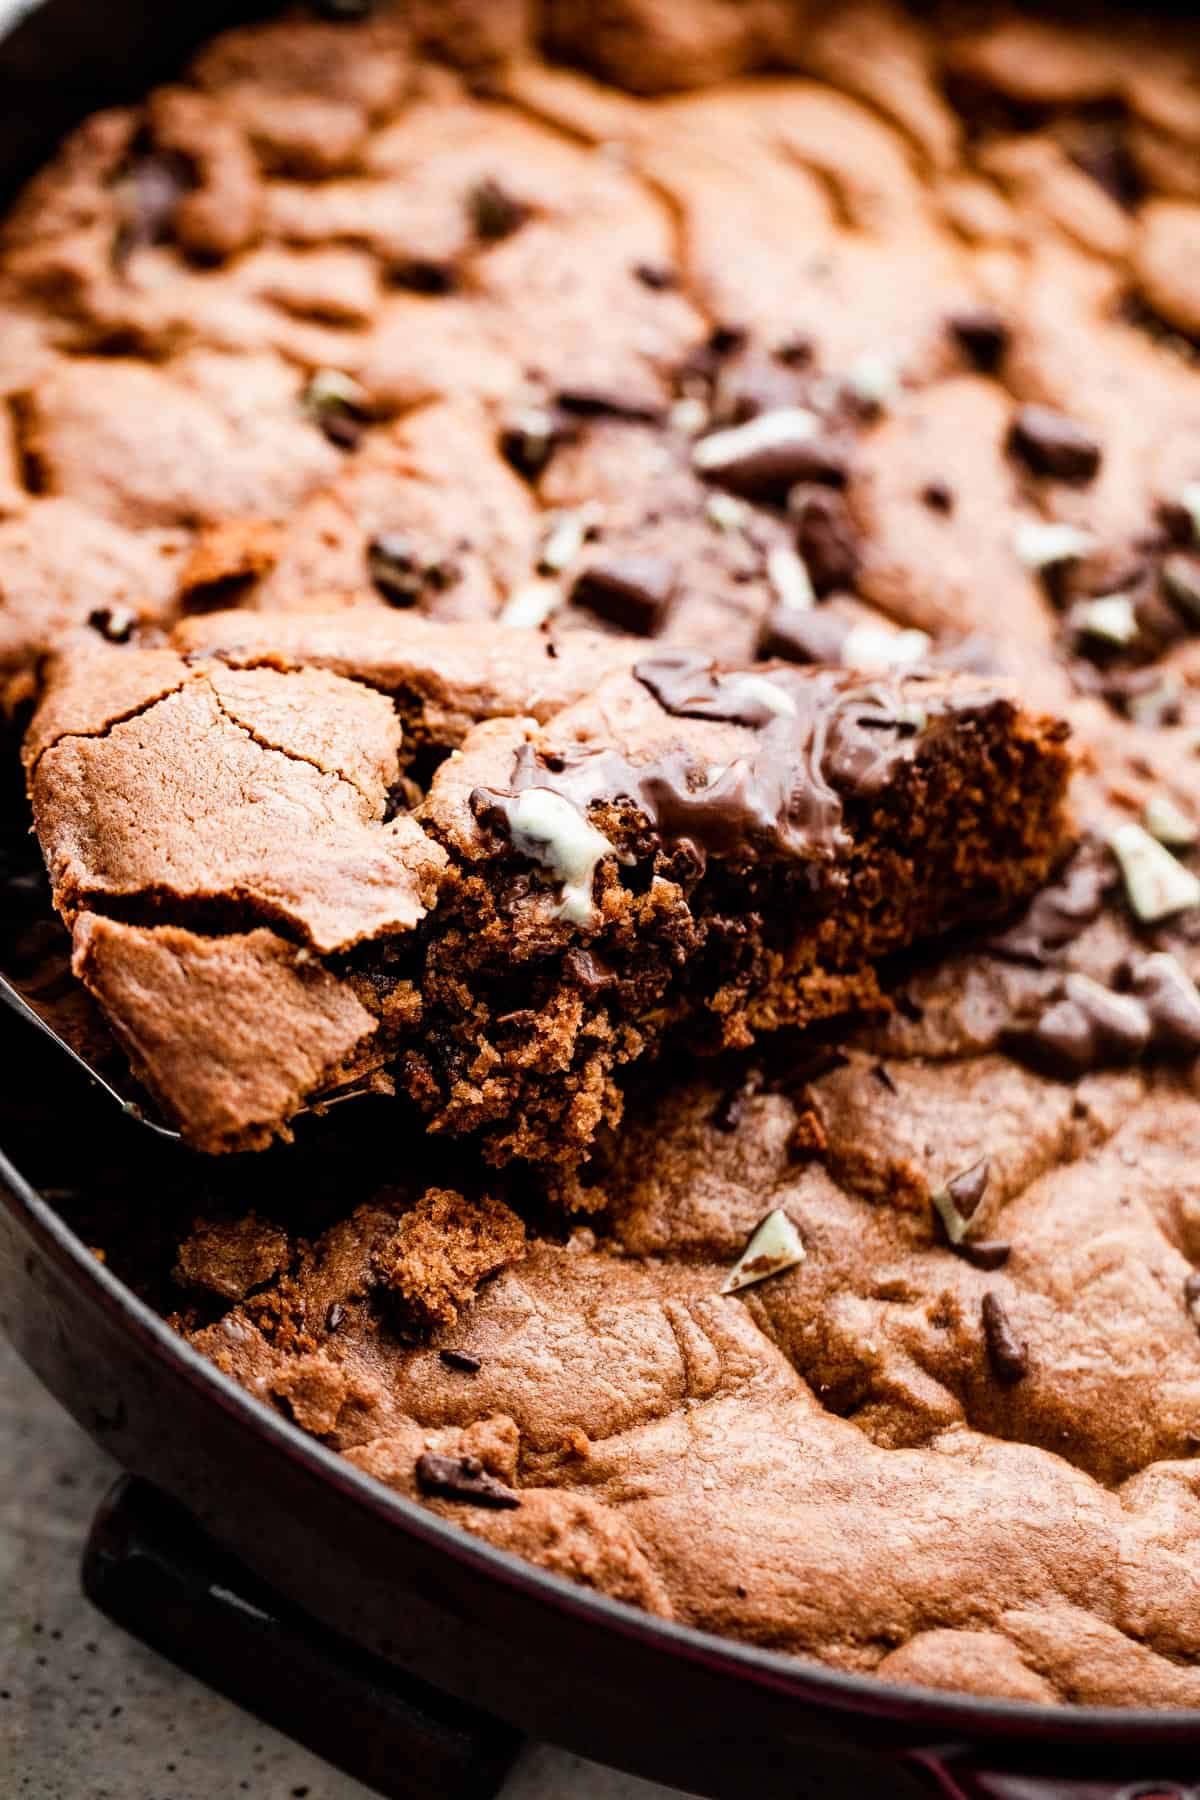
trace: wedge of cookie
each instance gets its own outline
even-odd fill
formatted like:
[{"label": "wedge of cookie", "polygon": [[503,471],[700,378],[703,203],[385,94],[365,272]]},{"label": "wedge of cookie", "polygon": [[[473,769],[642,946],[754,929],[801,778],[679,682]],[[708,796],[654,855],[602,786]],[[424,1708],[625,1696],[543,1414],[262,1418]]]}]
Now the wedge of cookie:
[{"label": "wedge of cookie", "polygon": [[210,617],[170,649],[68,648],[58,660],[27,745],[31,801],[58,908],[74,934],[76,972],[101,1003],[143,1080],[193,1144],[209,1151],[262,1145],[328,1086],[377,1070],[406,1093],[436,1131],[481,1134],[487,1155],[578,1167],[599,1127],[620,1117],[619,1070],[681,1032],[699,1049],[745,1044],[756,1034],[882,1003],[874,965],[895,950],[969,921],[995,918],[1042,882],[1067,843],[1065,727],[1027,715],[998,685],[967,676],[870,677],[842,670],[767,665],[729,671],[690,651],[648,656],[632,641],[417,621],[376,612],[287,619]]}]

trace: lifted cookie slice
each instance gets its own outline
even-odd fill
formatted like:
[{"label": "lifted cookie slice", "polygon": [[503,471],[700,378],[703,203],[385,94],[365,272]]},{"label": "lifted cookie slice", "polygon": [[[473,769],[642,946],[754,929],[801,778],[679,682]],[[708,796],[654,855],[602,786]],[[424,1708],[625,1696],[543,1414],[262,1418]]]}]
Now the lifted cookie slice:
[{"label": "lifted cookie slice", "polygon": [[[440,1132],[477,1133],[493,1161],[525,1158],[556,1165],[569,1184],[601,1124],[620,1117],[620,1068],[683,1036],[694,1050],[746,1045],[757,1033],[880,1004],[875,963],[919,939],[1001,913],[1039,885],[1065,846],[1066,728],[1025,714],[1004,690],[973,678],[918,675],[873,679],[849,671],[769,665],[730,671],[691,651],[645,657],[611,636],[554,658],[540,634],[405,621],[384,636],[373,612],[359,635],[352,618],[276,620],[212,621],[186,635],[190,655],[126,650],[98,680],[94,653],[63,657],[30,735],[31,797],[59,909],[78,934],[77,968],[135,1055],[141,1075],[193,1144],[210,1151],[264,1142],[323,1086],[327,1064],[276,1082],[277,1115],[257,1099],[239,1124],[235,1097],[216,1126],[207,1095],[224,1080],[227,1040],[186,997],[200,954],[177,960],[178,1018],[156,1006],[156,1051],[143,1049],[145,997],[138,982],[102,979],[98,956],[81,948],[121,925],[166,952],[168,928],[215,947],[266,927],[375,1023],[369,1051]],[[270,1007],[239,1023],[239,1055],[280,1067],[280,1013]],[[401,730],[430,756],[407,762]]]}]

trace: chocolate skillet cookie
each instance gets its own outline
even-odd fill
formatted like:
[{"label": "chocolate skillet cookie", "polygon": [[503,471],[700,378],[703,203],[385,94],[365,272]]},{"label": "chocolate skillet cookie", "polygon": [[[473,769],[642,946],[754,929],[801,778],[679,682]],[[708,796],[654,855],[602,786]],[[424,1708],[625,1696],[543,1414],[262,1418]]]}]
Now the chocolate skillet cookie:
[{"label": "chocolate skillet cookie", "polygon": [[[339,1083],[401,1090],[297,1126],[337,1167],[324,1208],[297,1196],[293,1150],[183,1163],[196,1203],[130,1187],[95,1241],[142,1246],[150,1210],[171,1242],[154,1300],[217,1366],[374,1477],[543,1567],[663,1615],[857,1673],[1034,1702],[1200,1707],[1200,1105],[1200,366],[1200,47],[1190,20],[1076,7],[1072,24],[1003,7],[788,0],[535,0],[304,8],[220,36],[168,87],[85,123],[15,206],[0,239],[0,693],[22,727],[37,825],[79,970],[158,1099],[206,1149],[263,1145]],[[359,1160],[368,1131],[391,1132],[382,1163]]]},{"label": "chocolate skillet cookie", "polygon": [[[481,1132],[490,1158],[529,1157],[575,1169],[602,1123],[620,1118],[616,1072],[686,1025],[693,1046],[740,1047],[767,1031],[883,1004],[873,967],[885,955],[969,921],[995,920],[1044,880],[1067,846],[1065,728],[1022,712],[1004,688],[968,675],[881,676],[775,664],[730,670],[692,652],[639,656],[631,641],[395,619],[374,610],[298,618],[278,649],[216,614],[183,640],[235,644],[232,654],[109,648],[86,638],[59,657],[27,741],[30,797],[58,908],[74,937],[74,970],[102,1007],[145,1082],[198,1149],[261,1146],[316,1092],[384,1067],[440,1131]],[[419,774],[442,754],[424,793]]]}]

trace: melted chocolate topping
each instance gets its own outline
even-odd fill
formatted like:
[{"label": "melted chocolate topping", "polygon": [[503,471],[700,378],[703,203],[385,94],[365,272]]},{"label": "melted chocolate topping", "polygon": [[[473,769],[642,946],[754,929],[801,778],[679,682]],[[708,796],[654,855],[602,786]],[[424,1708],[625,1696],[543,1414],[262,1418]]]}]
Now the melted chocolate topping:
[{"label": "melted chocolate topping", "polygon": [[785,665],[763,664],[752,670],[724,670],[701,654],[681,650],[643,659],[633,672],[665,711],[675,716],[741,725],[755,734],[745,749],[724,763],[706,766],[688,748],[671,749],[638,764],[619,751],[600,747],[547,758],[527,744],[516,754],[511,793],[538,786],[562,795],[584,814],[594,804],[627,802],[641,813],[666,847],[689,853],[702,870],[710,853],[732,861],[749,861],[765,849],[781,856],[828,862],[847,844],[842,818],[844,796],[878,793],[898,762],[908,761],[924,716],[904,701],[897,679],[871,680],[833,669],[800,672]]}]

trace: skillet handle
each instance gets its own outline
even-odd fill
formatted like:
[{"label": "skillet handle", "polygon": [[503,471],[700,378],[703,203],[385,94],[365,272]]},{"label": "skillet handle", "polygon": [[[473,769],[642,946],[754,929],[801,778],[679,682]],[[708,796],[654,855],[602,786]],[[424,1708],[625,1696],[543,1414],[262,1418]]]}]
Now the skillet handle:
[{"label": "skillet handle", "polygon": [[233,1701],[390,1800],[495,1800],[519,1747],[520,1737],[507,1726],[423,1685],[290,1608],[225,1555],[181,1510],[145,1483],[124,1477],[114,1485],[95,1518],[83,1558],[83,1586],[89,1598],[109,1618]]},{"label": "skillet handle", "polygon": [[[1146,1775],[1139,1779],[1127,1771],[1113,1775],[1068,1772],[1079,1768],[1082,1754],[1060,1749],[1061,1771],[1036,1773],[1014,1766],[1007,1768],[990,1766],[986,1751],[957,1746],[941,1749],[925,1749],[907,1752],[905,1760],[918,1766],[931,1781],[931,1792],[946,1800],[1200,1800],[1200,1785],[1195,1780],[1198,1759],[1193,1755],[1188,1776]],[[1183,1759],[1179,1752],[1159,1752],[1159,1758],[1169,1757],[1178,1772]],[[1108,1757],[1109,1766],[1121,1768],[1121,1752],[1115,1745]]]}]

